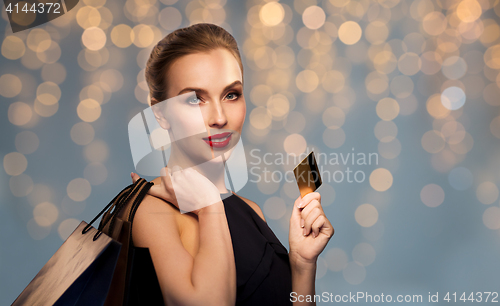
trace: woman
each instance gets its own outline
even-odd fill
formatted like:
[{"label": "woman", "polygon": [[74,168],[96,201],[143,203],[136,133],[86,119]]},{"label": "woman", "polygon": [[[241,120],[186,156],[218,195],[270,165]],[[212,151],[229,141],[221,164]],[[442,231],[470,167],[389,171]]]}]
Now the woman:
[{"label": "woman", "polygon": [[[314,295],[316,260],[335,231],[322,210],[320,194],[314,191],[295,201],[290,222],[289,242],[290,250],[289,254],[267,225],[263,213],[257,204],[227,190],[224,181],[224,165],[240,137],[246,113],[246,105],[243,93],[243,67],[236,42],[230,34],[220,27],[212,24],[197,24],[174,31],[163,38],[152,51],[146,70],[146,79],[150,89],[152,105],[194,91],[193,98],[168,100],[163,107],[155,109],[155,116],[161,127],[167,130],[173,142],[169,161],[161,176],[153,180],[154,184],[136,212],[133,229],[133,243],[137,247],[148,252],[140,258],[151,259],[159,286],[146,285],[147,279],[136,285],[148,291],[147,295],[162,296],[165,305],[291,305],[291,291],[298,295]],[[137,174],[131,173],[133,182],[140,178]],[[202,122],[196,121],[196,114],[201,114]]]}]

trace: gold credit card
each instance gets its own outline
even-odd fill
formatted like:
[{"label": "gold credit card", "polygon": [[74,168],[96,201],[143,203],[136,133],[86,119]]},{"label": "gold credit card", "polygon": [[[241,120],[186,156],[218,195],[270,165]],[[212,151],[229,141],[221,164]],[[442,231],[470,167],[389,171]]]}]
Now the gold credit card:
[{"label": "gold credit card", "polygon": [[321,186],[322,182],[314,154],[312,150],[293,170],[300,192],[302,198],[307,194],[313,192]]}]

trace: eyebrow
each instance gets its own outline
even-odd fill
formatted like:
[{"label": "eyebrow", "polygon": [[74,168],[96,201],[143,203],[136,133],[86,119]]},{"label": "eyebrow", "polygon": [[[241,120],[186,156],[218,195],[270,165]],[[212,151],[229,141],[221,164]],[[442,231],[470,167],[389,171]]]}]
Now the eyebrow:
[{"label": "eyebrow", "polygon": [[[183,93],[188,91],[192,91],[199,92],[203,94],[207,94],[209,92],[206,90],[201,88],[187,87],[183,89],[176,95],[180,95]],[[239,80],[237,80],[228,85],[222,90],[225,91],[237,85],[242,85],[241,81]]]}]

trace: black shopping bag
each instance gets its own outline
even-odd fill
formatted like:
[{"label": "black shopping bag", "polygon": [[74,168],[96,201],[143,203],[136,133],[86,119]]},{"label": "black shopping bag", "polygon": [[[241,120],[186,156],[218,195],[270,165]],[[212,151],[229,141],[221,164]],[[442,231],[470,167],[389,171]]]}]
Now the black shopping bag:
[{"label": "black shopping bag", "polygon": [[121,244],[83,221],[79,225],[33,279],[14,302],[11,306],[26,305],[48,306],[53,305],[73,305],[84,306],[103,305],[107,295],[121,248]]}]

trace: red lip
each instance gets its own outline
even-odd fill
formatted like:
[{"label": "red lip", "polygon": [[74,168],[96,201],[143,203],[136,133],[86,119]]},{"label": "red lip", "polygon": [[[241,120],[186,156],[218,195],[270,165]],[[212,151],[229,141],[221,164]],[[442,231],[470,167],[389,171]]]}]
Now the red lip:
[{"label": "red lip", "polygon": [[223,133],[212,135],[206,138],[203,139],[209,140],[209,141],[213,139],[217,139],[224,138],[231,134],[230,132],[227,132]]},{"label": "red lip", "polygon": [[[226,147],[229,143],[231,139],[232,133],[228,132],[224,133],[222,133],[213,135],[203,139],[210,147],[215,148],[222,148]],[[223,141],[212,141],[212,139],[220,139],[225,137],[227,137],[227,139]]]}]

